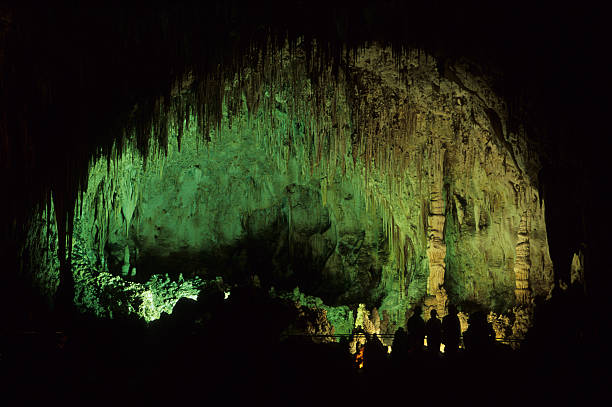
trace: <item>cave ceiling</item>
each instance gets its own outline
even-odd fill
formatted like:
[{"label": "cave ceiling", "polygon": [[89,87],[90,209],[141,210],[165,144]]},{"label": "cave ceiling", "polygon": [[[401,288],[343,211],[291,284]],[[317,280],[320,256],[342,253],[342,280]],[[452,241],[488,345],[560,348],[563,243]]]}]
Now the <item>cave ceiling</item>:
[{"label": "cave ceiling", "polygon": [[[425,5],[405,8],[394,3],[349,5],[309,6],[299,3],[294,10],[271,2],[241,8],[231,4],[208,9],[193,5],[173,6],[161,2],[148,8],[59,8],[49,13],[25,7],[2,9],[2,106],[4,111],[2,137],[3,189],[19,191],[17,199],[3,200],[5,240],[23,242],[34,254],[51,235],[52,249],[28,258],[31,269],[44,262],[40,286],[51,297],[63,280],[71,280],[84,307],[95,294],[81,284],[93,269],[138,285],[145,299],[155,276],[169,275],[174,289],[193,296],[194,278],[238,283],[256,277],[265,287],[289,292],[295,288],[332,306],[365,304],[399,315],[417,302],[444,313],[448,303],[467,304],[501,312],[550,293],[556,277],[569,280],[571,259],[585,239],[580,219],[566,221],[570,232],[554,234],[555,247],[549,245],[550,227],[560,231],[566,207],[584,211],[580,189],[590,186],[574,181],[574,193],[559,193],[562,182],[554,177],[559,169],[578,178],[589,170],[581,162],[590,147],[571,142],[577,124],[571,120],[589,82],[570,83],[572,62],[589,51],[575,46],[561,51],[560,46],[580,39],[562,31],[564,15],[548,16],[546,27],[565,35],[547,43],[537,31],[545,10],[500,16],[494,10],[457,7],[443,12]],[[545,194],[558,204],[550,210]],[[553,264],[568,263],[561,274]]]}]

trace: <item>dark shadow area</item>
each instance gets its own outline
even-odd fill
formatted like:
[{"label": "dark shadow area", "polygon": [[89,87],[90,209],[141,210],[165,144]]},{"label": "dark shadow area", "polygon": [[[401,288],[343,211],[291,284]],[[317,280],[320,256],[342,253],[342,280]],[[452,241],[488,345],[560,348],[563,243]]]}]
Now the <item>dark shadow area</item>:
[{"label": "dark shadow area", "polygon": [[488,330],[491,326],[476,312],[471,315],[469,330],[462,335],[465,346],[453,353],[442,353],[421,347],[415,348],[403,328],[396,333],[391,355],[376,335],[367,335],[363,356],[363,368],[358,368],[354,356],[349,353],[347,337],[336,343],[322,343],[307,335],[285,335],[286,329],[296,319],[295,310],[269,297],[258,287],[235,288],[229,300],[224,300],[222,291],[209,290],[196,300],[180,299],[171,315],[163,314],[161,318],[147,325],[137,320],[101,320],[84,316],[74,317],[58,332],[50,319],[31,320],[20,329],[2,333],[0,368],[3,397],[13,397],[21,402],[79,404],[84,402],[103,403],[194,402],[202,403],[215,399],[231,404],[299,405],[389,402],[393,400],[455,405],[528,404],[550,403],[589,404],[600,399],[607,375],[600,348],[583,340],[585,330],[594,328],[584,313],[562,320],[558,315],[576,310],[572,292],[559,293],[554,300],[540,306],[536,323],[518,352],[494,340]]}]

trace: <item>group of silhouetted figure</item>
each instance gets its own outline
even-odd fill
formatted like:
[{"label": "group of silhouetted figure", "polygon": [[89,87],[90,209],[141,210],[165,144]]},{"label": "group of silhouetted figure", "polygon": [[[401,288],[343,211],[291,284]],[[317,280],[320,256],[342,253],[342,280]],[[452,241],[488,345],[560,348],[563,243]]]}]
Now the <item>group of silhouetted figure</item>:
[{"label": "group of silhouetted figure", "polygon": [[[444,358],[452,358],[458,354],[461,346],[468,353],[472,355],[482,355],[493,349],[495,342],[495,333],[484,312],[479,310],[471,314],[468,320],[468,328],[462,335],[457,306],[449,305],[448,314],[440,320],[436,309],[430,310],[430,317],[426,323],[422,317],[422,308],[418,306],[414,308],[412,316],[407,320],[406,329],[402,327],[398,328],[393,337],[391,360],[396,362],[415,357],[426,356],[437,358],[441,356],[440,351],[442,343],[444,347]],[[377,334],[369,335],[357,330],[354,334],[365,336],[364,354],[368,368],[373,369],[388,357],[387,347],[383,343]]]},{"label": "group of silhouetted figure", "polygon": [[[151,383],[165,383],[150,396],[157,401],[161,393],[172,399],[204,384],[219,394],[234,396],[236,404],[246,404],[255,392],[284,401],[307,389],[316,389],[323,383],[335,383],[344,401],[345,389],[360,388],[361,384],[374,383],[373,389],[379,384],[403,385],[407,378],[415,388],[433,388],[439,384],[429,379],[443,370],[457,389],[470,385],[476,377],[482,388],[496,389],[496,385],[519,376],[534,380],[549,376],[551,381],[586,380],[584,356],[598,353],[583,345],[589,324],[567,323],[568,314],[574,322],[589,313],[578,305],[579,293],[556,293],[548,303],[536,298],[535,326],[517,352],[495,341],[495,334],[484,311],[472,312],[467,320],[468,328],[463,333],[457,307],[449,305],[448,314],[440,319],[436,310],[431,310],[425,322],[422,307],[415,307],[405,325],[394,332],[392,344],[386,335],[368,334],[362,330],[354,332],[352,342],[344,335],[339,343],[330,340],[316,341],[307,335],[286,336],[287,327],[297,324],[297,307],[290,301],[272,297],[264,290],[255,286],[233,287],[230,296],[226,298],[224,288],[212,285],[202,291],[196,300],[183,298],[177,302],[171,315],[163,312],[159,319],[147,324],[140,320],[102,319],[92,316],[82,316],[61,337],[51,330],[50,340],[45,336],[0,337],[0,379],[4,373],[4,382],[18,390],[21,383],[41,390],[29,393],[45,395],[56,389],[62,389],[68,398],[86,394],[97,394],[100,388],[123,384],[123,388],[139,400],[149,389]],[[363,369],[356,369],[356,356],[347,350],[351,344],[363,343]],[[364,392],[355,392],[356,397],[361,398]]]},{"label": "group of silhouetted figure", "polygon": [[430,311],[430,319],[426,322],[423,320],[421,307],[415,307],[413,314],[407,321],[407,333],[400,327],[395,335],[392,348],[395,354],[397,346],[398,355],[401,359],[405,352],[419,352],[423,350],[425,337],[427,337],[427,350],[429,354],[437,356],[439,352],[441,343],[445,344],[445,354],[453,354],[457,352],[461,341],[461,328],[456,307],[450,305],[449,312],[441,321],[437,316],[437,311],[434,309]]}]

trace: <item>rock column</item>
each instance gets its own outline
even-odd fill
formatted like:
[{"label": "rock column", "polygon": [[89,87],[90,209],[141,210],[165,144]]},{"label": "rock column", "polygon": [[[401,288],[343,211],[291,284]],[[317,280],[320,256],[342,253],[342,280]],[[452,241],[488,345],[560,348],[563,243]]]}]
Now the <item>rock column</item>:
[{"label": "rock column", "polygon": [[514,267],[515,277],[515,296],[517,305],[526,305],[529,303],[531,296],[529,288],[529,273],[531,265],[530,256],[530,251],[529,232],[527,211],[521,217],[518,232],[518,237],[517,241]]},{"label": "rock column", "polygon": [[433,167],[430,175],[431,177],[429,208],[427,231],[427,254],[429,261],[429,275],[427,285],[427,297],[425,301],[425,307],[426,317],[431,309],[435,307],[440,317],[446,314],[447,293],[443,287],[445,271],[445,266],[446,246],[444,241],[445,207],[442,193],[443,177],[443,159],[445,150],[437,146],[434,146],[433,153]]}]

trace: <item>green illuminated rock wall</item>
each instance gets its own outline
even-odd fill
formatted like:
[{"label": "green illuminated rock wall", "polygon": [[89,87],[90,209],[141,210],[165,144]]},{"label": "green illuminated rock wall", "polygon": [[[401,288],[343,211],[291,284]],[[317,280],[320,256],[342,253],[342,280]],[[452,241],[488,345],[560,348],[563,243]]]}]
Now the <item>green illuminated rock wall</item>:
[{"label": "green illuminated rock wall", "polygon": [[[319,298],[326,308],[346,306],[355,311],[359,302],[388,314],[394,326],[403,324],[407,312],[415,303],[437,308],[443,316],[449,301],[470,310],[478,307],[502,313],[540,293],[546,295],[552,286],[552,266],[548,252],[544,211],[537,187],[538,160],[530,151],[524,129],[507,126],[507,105],[494,90],[492,79],[467,61],[443,62],[415,53],[405,55],[397,67],[389,51],[372,45],[361,52],[326,95],[317,95],[307,79],[295,75],[274,85],[262,83],[257,97],[244,94],[242,106],[226,107],[220,127],[210,131],[208,143],[193,122],[186,126],[179,151],[177,139],[172,136],[166,149],[153,145],[146,162],[127,144],[114,160],[94,162],[77,216],[75,237],[98,272],[126,282],[125,288],[145,284],[166,274],[174,281],[222,277],[231,284],[245,284],[257,275],[263,285],[289,294],[297,286],[304,295]],[[282,67],[295,71],[301,60],[283,61]],[[349,317],[337,318],[333,325],[344,326]],[[318,109],[303,107],[318,102]],[[226,89],[235,89],[229,80]]]},{"label": "green illuminated rock wall", "polygon": [[[198,276],[222,275],[226,280],[240,283],[257,274],[264,285],[291,290],[297,285],[333,304],[378,301],[375,291],[388,254],[380,216],[366,212],[364,198],[356,192],[351,181],[338,179],[332,186],[335,196],[329,195],[325,206],[322,201],[321,180],[301,173],[295,158],[279,167],[251,133],[228,130],[207,146],[198,146],[198,135],[192,131],[184,135],[180,154],[176,143],[170,143],[167,156],[148,159],[146,171],[140,159],[129,152],[111,164],[111,174],[120,180],[109,180],[105,162],[101,162],[93,170],[83,207],[82,221],[88,232],[90,249],[102,254],[112,273],[140,282],[155,274]],[[111,210],[99,217],[104,208],[94,209],[101,201],[92,197],[104,188],[110,188]]]}]

